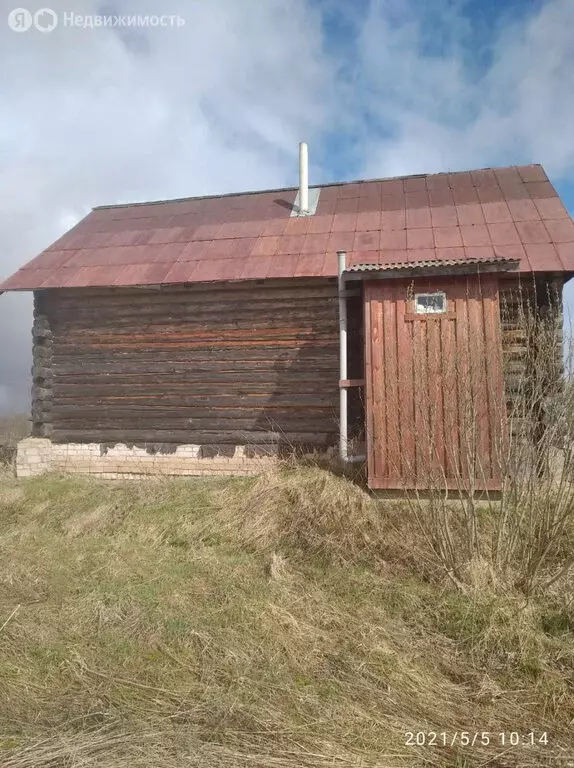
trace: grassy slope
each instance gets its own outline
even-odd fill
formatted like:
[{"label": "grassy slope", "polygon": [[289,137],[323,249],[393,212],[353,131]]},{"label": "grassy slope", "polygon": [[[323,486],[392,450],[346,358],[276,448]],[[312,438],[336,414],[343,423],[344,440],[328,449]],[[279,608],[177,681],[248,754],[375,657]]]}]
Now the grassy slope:
[{"label": "grassy slope", "polygon": [[[477,574],[475,587],[464,594],[445,582],[402,505],[373,501],[351,483],[316,469],[301,469],[247,481],[166,481],[116,484],[46,477],[20,483],[7,475],[0,480],[0,764],[12,768],[70,766],[126,767],[225,766],[493,766],[550,765],[550,755],[573,754],[574,608],[560,594],[527,604],[517,594],[496,588],[489,573]],[[406,747],[405,732],[525,732],[548,731],[549,745],[537,747]]]}]

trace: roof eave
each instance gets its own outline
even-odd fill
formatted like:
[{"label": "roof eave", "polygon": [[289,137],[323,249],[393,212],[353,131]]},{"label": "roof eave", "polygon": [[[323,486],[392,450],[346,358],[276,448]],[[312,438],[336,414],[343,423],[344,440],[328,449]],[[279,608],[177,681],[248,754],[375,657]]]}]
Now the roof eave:
[{"label": "roof eave", "polygon": [[347,279],[370,280],[423,277],[430,276],[450,276],[498,272],[514,272],[518,270],[520,265],[520,260],[501,260],[496,262],[468,263],[462,263],[458,265],[417,265],[392,268],[386,268],[382,264],[377,270],[377,265],[365,265],[363,269],[359,268],[355,269],[351,267],[344,271],[344,275]]}]

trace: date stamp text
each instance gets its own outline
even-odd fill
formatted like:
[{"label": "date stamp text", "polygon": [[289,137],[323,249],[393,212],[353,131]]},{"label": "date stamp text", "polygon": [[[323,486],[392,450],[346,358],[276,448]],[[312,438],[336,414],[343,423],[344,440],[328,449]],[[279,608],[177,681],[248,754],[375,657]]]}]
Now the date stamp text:
[{"label": "date stamp text", "polygon": [[525,730],[527,731],[457,731],[453,732],[439,731],[409,731],[404,733],[405,745],[419,747],[427,746],[444,747],[453,747],[457,746],[466,747],[478,746],[515,747],[526,747],[547,746],[549,742],[548,733],[543,731]]}]

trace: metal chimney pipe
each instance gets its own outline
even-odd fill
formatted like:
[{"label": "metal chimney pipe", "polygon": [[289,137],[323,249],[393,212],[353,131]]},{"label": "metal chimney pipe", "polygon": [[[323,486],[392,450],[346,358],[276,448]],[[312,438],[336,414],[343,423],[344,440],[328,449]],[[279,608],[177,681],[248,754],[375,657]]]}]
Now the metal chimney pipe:
[{"label": "metal chimney pipe", "polygon": [[348,426],[347,387],[341,383],[347,379],[347,303],[345,293],[345,286],[344,273],[346,265],[346,252],[341,250],[337,252],[338,262],[338,290],[339,312],[339,361],[340,365],[339,374],[340,381],[339,436],[339,452],[341,460],[348,461]]},{"label": "metal chimney pipe", "polygon": [[304,142],[300,142],[299,147],[299,173],[300,177],[299,196],[299,214],[307,214],[309,210],[309,198],[308,175],[308,145]]}]

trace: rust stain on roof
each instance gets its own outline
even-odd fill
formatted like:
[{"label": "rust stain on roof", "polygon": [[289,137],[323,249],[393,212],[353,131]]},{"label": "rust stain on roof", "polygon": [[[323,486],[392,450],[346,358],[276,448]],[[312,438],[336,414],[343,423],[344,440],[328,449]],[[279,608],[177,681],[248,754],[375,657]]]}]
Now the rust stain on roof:
[{"label": "rust stain on roof", "polygon": [[323,185],[316,214],[305,218],[290,217],[297,189],[274,190],[95,208],[83,221],[0,285],[0,291],[68,287],[150,285],[179,282],[201,282],[288,277],[337,276],[337,250],[348,251],[348,265],[375,264],[378,268],[403,265],[501,259],[518,260],[521,272],[554,271],[574,272],[574,224],[540,165],[525,166]]}]

